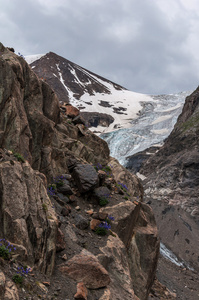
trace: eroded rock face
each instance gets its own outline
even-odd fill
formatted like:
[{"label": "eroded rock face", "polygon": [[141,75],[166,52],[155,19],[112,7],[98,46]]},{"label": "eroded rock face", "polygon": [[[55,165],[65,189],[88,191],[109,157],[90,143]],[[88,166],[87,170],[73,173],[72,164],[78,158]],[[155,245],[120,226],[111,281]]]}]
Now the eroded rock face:
[{"label": "eroded rock face", "polygon": [[[174,199],[188,212],[193,216],[199,216],[198,204],[197,200],[198,196],[199,176],[198,172],[199,160],[199,91],[199,87],[196,91],[186,98],[185,104],[182,112],[173,130],[167,139],[163,147],[144,164],[140,172],[147,176],[146,183],[146,188],[150,188],[147,193],[150,194],[154,193],[158,198],[158,194],[166,199]],[[157,192],[159,188],[160,193]],[[153,180],[153,184],[151,185],[152,180]]]},{"label": "eroded rock face", "polygon": [[[53,270],[55,257],[57,230],[57,220],[54,212],[51,207],[51,203],[46,191],[46,187],[38,172],[33,170],[28,163],[22,163],[15,161],[3,161],[0,165],[0,232],[0,236],[4,237],[12,243],[16,245],[17,251],[20,260],[31,265],[36,265],[45,273],[51,274]],[[23,245],[24,251],[19,251]],[[43,208],[47,206],[47,211]],[[23,255],[25,250],[26,255]]]}]

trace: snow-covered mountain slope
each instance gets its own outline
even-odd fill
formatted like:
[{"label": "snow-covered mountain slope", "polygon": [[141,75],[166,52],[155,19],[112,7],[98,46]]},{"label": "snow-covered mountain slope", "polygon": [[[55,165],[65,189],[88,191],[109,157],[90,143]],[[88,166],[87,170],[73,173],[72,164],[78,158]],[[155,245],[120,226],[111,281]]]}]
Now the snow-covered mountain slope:
[{"label": "snow-covered mountain slope", "polygon": [[89,128],[100,135],[101,132],[101,137],[107,141],[111,151],[111,155],[118,159],[122,165],[126,165],[126,158],[153,145],[162,144],[164,139],[167,137],[173,128],[178,116],[181,112],[186,96],[192,92],[186,92],[170,95],[151,96],[132,92],[127,90],[123,87],[104,78],[54,53],[50,52],[48,54],[35,56],[28,58],[27,61],[32,61],[31,66],[37,75],[44,80],[48,82],[58,95],[61,104],[66,103],[70,103],[81,110],[81,112],[98,113],[99,119],[101,114],[107,114],[114,118],[114,122],[101,122],[102,126],[97,126],[100,122],[93,122],[96,127]]},{"label": "snow-covered mountain slope", "polygon": [[39,59],[46,54],[37,54],[35,55],[29,55],[24,57],[28,64],[30,64]]},{"label": "snow-covered mountain slope", "polygon": [[[122,128],[127,128],[131,126],[131,120],[137,118],[137,114],[142,108],[140,102],[151,102],[154,100],[150,96],[129,91],[123,87],[87,70],[72,62],[51,52],[42,56],[37,60],[31,63],[31,66],[39,77],[48,82],[53,88],[57,94],[61,103],[69,102],[70,103],[81,110],[81,112],[96,112],[111,115],[114,119],[114,121],[108,128],[103,126],[95,128],[90,128],[90,129],[99,133],[112,131],[113,129]],[[28,62],[33,59],[32,57],[26,58]]]}]

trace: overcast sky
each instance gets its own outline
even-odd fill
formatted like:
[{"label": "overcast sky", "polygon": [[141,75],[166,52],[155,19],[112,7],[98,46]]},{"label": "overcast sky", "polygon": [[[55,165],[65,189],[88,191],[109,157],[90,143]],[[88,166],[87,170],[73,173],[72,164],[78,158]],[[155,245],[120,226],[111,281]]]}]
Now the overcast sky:
[{"label": "overcast sky", "polygon": [[84,67],[133,91],[142,93],[151,94],[172,93],[193,90],[199,85],[199,0],[194,0],[0,0],[0,40],[5,46],[14,47],[15,51],[25,55],[46,53],[52,51]]}]

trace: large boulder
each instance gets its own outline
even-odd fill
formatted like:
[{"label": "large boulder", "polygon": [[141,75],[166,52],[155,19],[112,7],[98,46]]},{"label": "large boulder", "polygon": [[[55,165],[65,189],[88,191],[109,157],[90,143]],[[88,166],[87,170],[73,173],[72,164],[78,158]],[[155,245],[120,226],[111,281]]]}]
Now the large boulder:
[{"label": "large boulder", "polygon": [[77,164],[73,170],[73,171],[72,175],[80,192],[83,193],[87,192],[94,189],[98,184],[99,182],[98,175],[94,167],[88,164]]},{"label": "large boulder", "polygon": [[97,289],[99,288],[108,286],[110,282],[110,279],[108,273],[105,269],[99,262],[98,260],[93,254],[86,250],[82,250],[80,254],[73,256],[66,264],[59,267],[60,271],[68,275],[74,279],[79,282],[82,281],[86,286],[87,287],[91,289]]}]

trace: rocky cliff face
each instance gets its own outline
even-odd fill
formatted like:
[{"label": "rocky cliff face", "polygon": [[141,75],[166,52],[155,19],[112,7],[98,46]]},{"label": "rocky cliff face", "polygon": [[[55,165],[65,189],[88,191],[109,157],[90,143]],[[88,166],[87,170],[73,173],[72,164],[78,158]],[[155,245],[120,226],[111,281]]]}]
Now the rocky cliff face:
[{"label": "rocky cliff face", "polygon": [[144,182],[146,197],[150,200],[155,212],[162,240],[180,259],[188,263],[188,265],[196,270],[199,270],[198,261],[198,253],[197,249],[198,245],[199,206],[199,175],[198,171],[199,161],[199,89],[197,88],[191,95],[187,97],[183,110],[172,132],[165,142],[164,146],[157,152],[150,157],[142,166],[140,172],[146,176]]},{"label": "rocky cliff face", "polygon": [[[80,299],[138,299],[143,300],[147,299],[155,274],[159,250],[159,241],[153,213],[149,206],[142,203],[143,189],[138,178],[131,174],[116,161],[110,157],[107,144],[84,127],[81,121],[60,111],[58,98],[45,81],[40,80],[29,67],[22,57],[16,55],[0,44],[0,208],[0,237],[5,245],[16,248],[14,254],[12,250],[7,263],[1,256],[0,291],[1,299],[23,299],[24,297],[48,299],[55,297],[59,299],[71,298]],[[11,282],[12,276],[27,265],[31,267],[34,277],[25,274],[23,282],[23,289]],[[96,234],[103,229],[105,229],[105,236]]]}]

